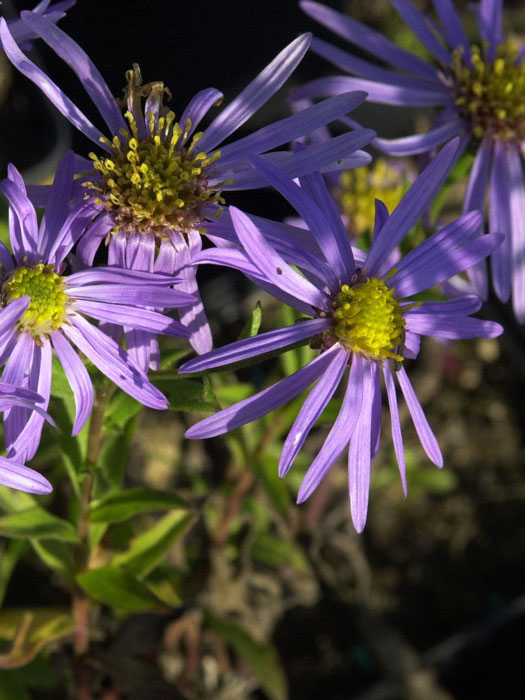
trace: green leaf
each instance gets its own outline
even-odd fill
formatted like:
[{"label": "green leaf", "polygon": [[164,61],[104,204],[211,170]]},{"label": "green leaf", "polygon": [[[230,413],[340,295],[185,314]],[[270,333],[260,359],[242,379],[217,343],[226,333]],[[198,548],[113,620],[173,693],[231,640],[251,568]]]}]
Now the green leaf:
[{"label": "green leaf", "polygon": [[8,609],[0,612],[0,638],[12,641],[12,646],[8,653],[0,654],[0,668],[6,669],[19,667],[27,664],[46,646],[57,640],[71,635],[74,628],[73,618],[69,612],[61,609],[43,608],[32,608],[28,609]]},{"label": "green leaf", "polygon": [[190,510],[190,505],[181,498],[175,494],[144,487],[137,487],[111,495],[106,498],[93,502],[90,511],[90,522],[99,522],[112,523],[126,520],[140,513],[177,508],[186,510]]},{"label": "green leaf", "polygon": [[12,573],[20,556],[27,550],[27,543],[20,540],[11,540],[6,542],[0,557],[0,606],[3,601]]},{"label": "green leaf", "polygon": [[0,517],[0,534],[7,537],[18,538],[52,539],[67,542],[78,542],[78,536],[72,524],[68,521],[55,516],[38,506],[33,507]]},{"label": "green leaf", "polygon": [[158,521],[152,528],[134,538],[126,552],[115,554],[111,564],[122,567],[139,577],[147,576],[165,557],[166,553],[183,534],[195,515],[184,510],[171,512]]},{"label": "green leaf", "polygon": [[25,492],[15,490],[4,486],[0,486],[0,509],[7,513],[12,513],[30,508],[36,504],[35,497]]},{"label": "green leaf", "polygon": [[275,648],[270,643],[262,644],[253,640],[243,628],[233,623],[224,621],[212,615],[209,611],[205,611],[205,619],[208,625],[216,632],[230,645],[240,658],[244,660],[257,677],[262,688],[272,700],[284,700],[287,696],[287,686],[285,674],[279,662]]},{"label": "green leaf", "polygon": [[284,566],[288,566],[300,572],[307,572],[311,570],[307,559],[298,546],[291,542],[275,536],[267,532],[259,535],[253,543],[251,551],[253,558],[273,568],[279,568]]},{"label": "green leaf", "polygon": [[183,411],[195,411],[209,413],[214,412],[217,408],[208,391],[208,386],[201,381],[190,379],[182,379],[172,371],[158,372],[152,378],[152,383],[167,396],[170,404],[169,408],[172,410]]},{"label": "green leaf", "polygon": [[132,397],[123,391],[114,393],[105,412],[105,426],[110,429],[114,427],[120,430],[129,420],[137,415],[142,408],[142,405]]},{"label": "green leaf", "polygon": [[31,539],[31,545],[41,560],[51,569],[62,575],[68,583],[72,583],[74,579],[74,573],[75,565],[70,547],[63,542],[52,540],[39,540]]},{"label": "green leaf", "polygon": [[139,611],[148,610],[159,605],[158,601],[143,583],[131,574],[112,566],[101,567],[78,574],[76,578],[77,582],[84,591],[95,600],[111,606],[129,611]]},{"label": "green leaf", "polygon": [[136,428],[138,424],[139,417],[138,412],[120,429],[105,436],[100,452],[98,463],[100,467],[96,484],[97,490],[97,496],[99,485],[105,494],[108,490],[121,488],[125,470],[127,464],[132,443]]},{"label": "green leaf", "polygon": [[287,514],[290,504],[290,495],[286,483],[278,474],[278,457],[275,450],[266,450],[255,462],[255,472],[258,483],[263,487],[270,501],[277,511],[283,515]]},{"label": "green leaf", "polygon": [[214,393],[218,400],[227,404],[231,405],[247,398],[257,392],[253,384],[245,382],[236,382],[238,383],[220,386],[214,388]]},{"label": "green leaf", "polygon": [[258,301],[255,306],[252,312],[250,317],[247,321],[240,333],[238,338],[239,340],[247,338],[254,337],[259,331],[261,325],[262,319],[262,309],[260,301]]}]

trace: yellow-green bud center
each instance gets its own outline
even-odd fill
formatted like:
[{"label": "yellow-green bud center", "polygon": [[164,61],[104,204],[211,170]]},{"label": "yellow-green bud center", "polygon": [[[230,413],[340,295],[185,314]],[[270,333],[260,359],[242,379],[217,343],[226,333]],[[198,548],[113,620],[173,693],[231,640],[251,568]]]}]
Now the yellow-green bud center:
[{"label": "yellow-green bud center", "polygon": [[344,171],[340,177],[339,184],[334,193],[342,211],[348,218],[348,227],[351,234],[361,235],[372,230],[375,217],[375,199],[383,200],[390,213],[396,208],[403,196],[406,186],[406,182],[399,169],[390,166],[385,159],[379,158],[370,168],[365,167]]},{"label": "yellow-green bud center", "polygon": [[525,63],[518,60],[518,50],[507,41],[499,46],[496,58],[490,62],[486,60],[481,49],[476,46],[471,47],[472,67],[465,62],[463,49],[457,49],[453,53],[452,79],[456,105],[461,115],[469,125],[473,135],[479,138],[494,138],[509,142],[522,142],[525,138]]},{"label": "yellow-green bud center", "polygon": [[403,360],[400,350],[403,343],[405,322],[400,305],[394,296],[394,290],[389,288],[383,281],[377,278],[370,278],[355,286],[343,285],[335,298],[333,315],[335,336],[348,350],[362,354],[368,359],[380,361],[386,359]]},{"label": "yellow-green bud center", "polygon": [[2,298],[4,305],[16,299],[27,296],[31,299],[29,306],[18,322],[19,330],[29,332],[35,338],[52,333],[61,327],[66,317],[67,296],[65,292],[63,279],[53,271],[53,266],[42,263],[29,267],[19,267],[9,274],[2,287]]}]

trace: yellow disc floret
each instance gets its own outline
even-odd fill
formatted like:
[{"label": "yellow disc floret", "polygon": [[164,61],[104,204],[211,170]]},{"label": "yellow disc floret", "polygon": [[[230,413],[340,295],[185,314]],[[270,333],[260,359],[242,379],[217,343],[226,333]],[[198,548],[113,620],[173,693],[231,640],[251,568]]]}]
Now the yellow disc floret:
[{"label": "yellow disc floret", "polygon": [[400,169],[390,166],[385,159],[379,157],[371,167],[362,167],[345,171],[340,175],[339,186],[335,189],[334,194],[340,205],[341,210],[348,218],[348,230],[355,235],[361,235],[372,229],[375,217],[375,200],[379,199],[384,202],[390,213],[397,207],[406,189],[406,181]]},{"label": "yellow disc floret", "polygon": [[35,338],[52,333],[62,326],[66,318],[67,312],[66,308],[67,300],[63,279],[53,271],[53,266],[42,263],[27,267],[23,266],[17,268],[9,274],[2,286],[2,298],[4,305],[16,299],[27,296],[31,299],[29,306],[18,322],[18,329],[30,333]]},{"label": "yellow disc floret", "polygon": [[355,286],[343,285],[335,298],[333,315],[335,336],[348,350],[362,354],[368,359],[379,361],[387,359],[402,361],[403,357],[400,353],[403,342],[405,322],[400,305],[394,296],[394,290],[389,288],[384,281],[377,278],[369,278]]},{"label": "yellow disc floret", "polygon": [[525,63],[518,60],[518,50],[507,40],[498,47],[496,58],[491,61],[486,60],[481,49],[476,46],[471,47],[472,67],[465,61],[463,49],[458,49],[453,52],[452,80],[455,93],[455,102],[460,114],[469,125],[472,132],[477,138],[495,138],[508,142],[522,142],[525,138]]},{"label": "yellow disc floret", "polygon": [[175,114],[162,106],[162,96],[166,90],[161,82],[141,85],[140,70],[136,67],[128,73],[127,102],[134,105],[135,114],[141,109],[141,99],[147,97],[156,102],[159,116],[147,111],[144,117],[146,136],[141,138],[134,113],[128,110],[124,114],[130,129],[123,129],[111,140],[101,139],[111,149],[109,155],[100,157],[90,152],[95,168],[101,175],[102,182],[85,182],[84,186],[97,192],[94,202],[103,205],[111,211],[115,222],[112,234],[122,230],[129,233],[151,233],[162,237],[171,230],[187,232],[199,226],[203,220],[204,205],[224,203],[220,195],[222,183],[209,187],[207,170],[220,156],[219,150],[209,156],[196,147],[204,132],[197,133],[189,140],[192,125],[189,119],[182,125],[177,122]]}]

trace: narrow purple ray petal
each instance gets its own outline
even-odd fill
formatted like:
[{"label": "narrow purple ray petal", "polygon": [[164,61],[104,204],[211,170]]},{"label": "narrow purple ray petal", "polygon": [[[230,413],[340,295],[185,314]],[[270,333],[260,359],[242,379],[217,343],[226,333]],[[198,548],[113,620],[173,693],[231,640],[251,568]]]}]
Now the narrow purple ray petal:
[{"label": "narrow purple ray petal", "polygon": [[[294,153],[282,151],[265,154],[263,159],[276,165],[288,176],[294,178],[318,171],[322,173],[336,170],[349,169],[366,165],[371,161],[371,156],[363,151],[355,151],[355,144],[356,138],[354,133],[345,133],[330,139],[326,142],[313,144],[303,151]],[[234,182],[225,186],[224,190],[236,190],[251,189],[268,186],[267,180],[251,166],[244,165],[242,160],[236,167],[229,171],[220,171],[220,178],[217,178],[217,182],[226,178],[231,178]],[[212,178],[209,182],[211,186],[216,181]]]},{"label": "narrow purple ray petal", "polygon": [[80,431],[86,422],[92,410],[94,395],[93,386],[88,373],[84,365],[65,337],[59,332],[54,332],[51,337],[52,343],[73,392],[75,402],[76,414],[72,434],[75,435]]},{"label": "narrow purple ray petal", "polygon": [[367,259],[366,266],[370,273],[374,275],[374,272],[388,256],[391,251],[402,239],[423,213],[443,184],[450,171],[451,166],[455,159],[459,144],[459,139],[454,139],[443,147],[412,185],[401,201],[392,213],[378,235],[373,239],[371,249]]},{"label": "narrow purple ray petal", "polygon": [[6,271],[10,271],[13,269],[14,265],[13,261],[13,257],[7,247],[4,243],[0,241],[0,265],[2,265]]},{"label": "narrow purple ray petal", "polygon": [[413,155],[423,153],[436,148],[446,141],[460,134],[465,128],[463,122],[456,117],[452,117],[451,119],[441,126],[430,130],[425,133],[391,140],[379,138],[374,139],[374,146],[385,153],[398,156],[405,155]]},{"label": "narrow purple ray petal", "polygon": [[[222,168],[241,158],[262,153],[292,141],[319,128],[350,112],[366,100],[366,93],[357,92],[341,95],[327,99],[298,113],[275,122],[259,129],[253,133],[221,148],[221,156],[218,167]],[[356,149],[366,145],[376,133],[369,130],[363,130],[362,137],[358,142]]]},{"label": "narrow purple ray petal", "polygon": [[100,147],[104,148],[100,141],[103,135],[46,74],[24,55],[13,40],[3,17],[0,21],[0,37],[3,49],[9,59],[18,70],[30,80],[35,83],[55,106],[72,124]]},{"label": "narrow purple ray petal", "polygon": [[38,494],[47,494],[52,492],[53,488],[49,481],[37,471],[4,457],[0,457],[0,484],[26,492]]},{"label": "narrow purple ray petal", "polygon": [[197,372],[230,364],[269,352],[286,347],[306,338],[312,337],[329,329],[331,325],[331,319],[313,319],[299,322],[294,325],[263,333],[254,337],[242,339],[188,361],[179,368],[179,373]]},{"label": "narrow purple ray petal", "polygon": [[512,225],[511,241],[512,251],[512,287],[513,307],[517,319],[521,324],[525,323],[525,185],[519,151],[516,147],[508,147],[507,152],[507,170],[510,189],[507,195],[510,201],[510,214]]},{"label": "narrow purple ray petal", "polygon": [[507,302],[511,293],[511,240],[512,222],[510,212],[510,204],[508,193],[512,190],[506,165],[506,147],[501,141],[494,141],[494,155],[491,172],[489,192],[490,201],[489,208],[489,232],[494,233],[500,233],[504,235],[503,243],[493,253],[491,257],[493,286],[497,296],[502,302]]},{"label": "narrow purple ray petal", "polygon": [[21,317],[27,309],[31,298],[26,296],[12,301],[5,307],[0,310],[0,338],[6,333],[12,330],[15,324]]},{"label": "narrow purple ray petal", "polygon": [[[300,187],[291,180],[282,174],[280,170],[260,158],[254,158],[253,162],[255,167],[266,176],[268,180],[295,208],[315,238],[329,265],[334,270],[337,281],[349,280],[355,271],[355,267],[348,236],[340,217],[336,210],[320,174],[304,176]],[[312,190],[317,195],[321,197],[324,205],[328,202],[329,221],[325,213],[313,199],[311,195]]]},{"label": "narrow purple ray petal", "polygon": [[374,233],[374,237],[379,234],[380,231],[386,223],[390,215],[388,209],[384,203],[380,199],[375,199],[375,212]]},{"label": "narrow purple ray petal", "polygon": [[[481,142],[476,155],[469,178],[463,206],[463,212],[477,209],[484,212],[485,208],[485,197],[488,185],[492,156],[493,144],[492,140],[486,139]],[[469,278],[475,290],[482,298],[486,299],[488,295],[488,277],[486,261],[483,260],[469,271]]]},{"label": "narrow purple ray petal", "polygon": [[418,334],[411,333],[410,331],[407,331],[405,341],[403,353],[403,357],[410,359],[415,359],[419,355],[421,338]]},{"label": "narrow purple ray petal", "polygon": [[186,431],[185,436],[191,439],[202,439],[217,436],[250,422],[274,410],[300,393],[320,377],[332,361],[333,356],[339,348],[336,344],[326,352],[321,354],[307,365],[298,371],[255,395],[221,411],[199,422]]},{"label": "narrow purple ray petal", "polygon": [[441,468],[443,465],[443,458],[437,441],[429,425],[423,410],[419,402],[404,368],[401,368],[396,374],[415,427],[422,446],[430,460],[437,466]]},{"label": "narrow purple ray petal", "polygon": [[288,472],[293,462],[307,438],[310,431],[332,397],[340,382],[349,359],[349,353],[344,348],[340,348],[334,356],[331,363],[327,368],[304,402],[296,419],[286,438],[281,452],[279,464],[279,476],[284,477]]},{"label": "narrow purple ray petal", "polygon": [[340,411],[323,445],[308,470],[302,482],[297,499],[298,504],[304,502],[317,487],[348,444],[352,436],[360,414],[362,402],[364,365],[366,361],[359,355],[353,355],[347,386]]},{"label": "narrow purple ray petal", "polygon": [[478,14],[480,34],[482,38],[489,42],[489,49],[487,59],[490,61],[495,58],[498,45],[502,43],[504,39],[502,16],[502,0],[480,0],[479,7],[479,14]]},{"label": "narrow purple ray petal", "polygon": [[315,307],[328,311],[331,307],[330,299],[307,280],[290,267],[285,261],[268,243],[264,237],[246,215],[234,207],[230,207],[230,212],[237,235],[248,255],[270,282],[278,286],[286,292],[305,301]]},{"label": "narrow purple ray petal", "polygon": [[371,443],[372,424],[374,397],[376,393],[376,376],[378,371],[376,363],[364,361],[362,385],[363,389],[362,400],[358,420],[350,442],[350,447],[348,455],[348,481],[351,513],[353,524],[358,533],[362,532],[366,523],[369,493],[370,477],[371,451],[374,447]]},{"label": "narrow purple ray petal", "polygon": [[167,408],[168,403],[165,397],[148,380],[144,373],[132,365],[126,352],[114,341],[84,319],[78,315],[72,318],[72,325],[64,325],[63,330],[68,337],[95,366],[119,387],[145,405],[160,410]]},{"label": "narrow purple ray petal", "polygon": [[183,236],[179,234],[177,257],[177,263],[180,267],[180,276],[181,280],[178,285],[179,289],[193,296],[194,301],[190,304],[179,308],[178,312],[180,321],[190,331],[190,343],[198,354],[209,352],[213,346],[213,341],[211,331],[200,294],[197,279],[197,268],[191,265],[192,259],[202,250],[202,235],[196,231],[188,233],[188,243],[185,242]]},{"label": "narrow purple ray petal", "polygon": [[[31,263],[37,260],[37,248],[38,226],[36,213],[34,208],[24,191],[20,189],[11,179],[5,179],[0,183],[0,188],[6,196],[9,202],[9,214],[10,224],[14,219],[18,223],[14,226],[10,226],[11,234],[11,244],[15,258],[18,264],[22,264],[25,257]],[[14,169],[13,165],[10,169]]]},{"label": "narrow purple ray petal", "polygon": [[341,13],[335,11],[319,3],[303,0],[300,4],[301,9],[314,19],[340,36],[355,44],[371,54],[371,55],[411,73],[415,73],[426,77],[435,78],[436,73],[435,69],[421,59],[409,52],[401,48],[386,38],[380,33],[357,21]]},{"label": "narrow purple ray petal", "polygon": [[31,12],[21,12],[22,19],[72,68],[109,128],[112,135],[118,134],[120,129],[127,129],[127,125],[118,106],[102,76],[87,54],[68,35],[46,19]]},{"label": "narrow purple ray petal", "polygon": [[383,83],[405,87],[413,87],[424,90],[433,89],[444,92],[449,89],[437,80],[437,75],[431,82],[426,78],[422,79],[414,76],[406,76],[380,67],[346,52],[321,39],[314,36],[310,49],[314,53],[326,59],[343,70],[363,78]]},{"label": "narrow purple ray petal", "polygon": [[305,99],[316,99],[325,98],[353,91],[363,91],[368,93],[368,100],[376,103],[399,106],[436,106],[449,104],[451,100],[450,93],[445,92],[441,88],[430,83],[428,89],[407,86],[345,76],[328,76],[321,78],[315,79],[304,84],[293,92],[290,99],[294,101]]},{"label": "narrow purple ray petal", "polygon": [[43,237],[43,244],[47,246],[45,257],[50,263],[58,264],[63,261],[70,251],[89,225],[93,217],[98,212],[92,204],[88,202],[73,208],[60,229],[52,231],[49,236]]},{"label": "narrow purple ray petal", "polygon": [[448,43],[452,49],[463,48],[465,58],[470,64],[470,58],[471,54],[469,41],[464,31],[456,9],[452,0],[432,0],[433,7],[441,21],[443,33]]},{"label": "narrow purple ray petal", "polygon": [[25,377],[28,373],[30,369],[33,350],[35,344],[29,333],[19,333],[17,337],[15,346],[13,351],[8,358],[2,373],[2,382],[19,386],[23,386]]},{"label": "narrow purple ray petal", "polygon": [[411,314],[409,313],[405,316],[406,320],[406,328],[412,332],[444,339],[462,339],[483,337],[484,338],[491,338],[498,337],[503,332],[503,328],[497,323],[469,317],[461,317],[453,316],[449,317],[442,315],[437,316],[426,314]]},{"label": "narrow purple ray petal", "polygon": [[378,368],[376,364],[376,371],[374,371],[374,392],[372,406],[370,433],[370,448],[371,460],[374,460],[379,451],[381,434],[382,412],[382,397],[380,377]]},{"label": "narrow purple ray petal", "polygon": [[439,302],[424,302],[410,310],[411,315],[425,314],[430,315],[444,315],[448,316],[461,315],[469,315],[477,312],[482,307],[482,300],[477,296],[471,295],[464,296]]},{"label": "narrow purple ray petal", "polygon": [[383,363],[383,373],[387,395],[391,420],[391,428],[393,444],[405,498],[407,495],[407,489],[406,470],[404,450],[402,434],[394,379],[387,363]]},{"label": "narrow purple ray petal", "polygon": [[392,3],[404,21],[412,30],[416,36],[426,49],[440,62],[446,65],[450,65],[452,61],[452,57],[449,51],[444,48],[428,25],[425,15],[412,4],[411,0],[392,0]]},{"label": "narrow purple ray petal", "polygon": [[191,121],[191,126],[188,132],[187,136],[188,140],[192,135],[200,122],[208,112],[211,107],[220,105],[224,97],[223,93],[214,88],[206,88],[195,94],[186,107],[181,116],[180,123],[185,128],[187,121]]},{"label": "narrow purple ray petal", "polygon": [[83,270],[68,276],[68,283],[72,286],[80,286],[101,283],[110,283],[116,285],[120,284],[137,286],[135,285],[158,286],[163,287],[178,283],[180,280],[179,276],[163,274],[159,272],[150,272],[139,270],[128,270],[110,266]]},{"label": "narrow purple ray petal", "polygon": [[74,307],[83,313],[96,319],[153,333],[158,333],[187,338],[191,337],[188,329],[176,320],[157,312],[151,310],[118,304],[104,302],[86,301],[78,301]]},{"label": "narrow purple ray petal", "polygon": [[96,253],[100,245],[113,226],[112,218],[109,214],[105,214],[98,217],[87,226],[86,231],[78,243],[76,250],[76,256],[78,261],[83,265],[91,266],[93,262]]},{"label": "narrow purple ray petal", "polygon": [[302,34],[277,55],[273,60],[213,121],[207,129],[198,147],[206,153],[212,150],[235,131],[266,102],[271,98],[284,83],[299,63],[308,49],[311,39],[311,34]]},{"label": "narrow purple ray petal", "polygon": [[68,203],[72,192],[74,169],[74,155],[70,150],[61,159],[56,169],[53,184],[50,189],[47,205],[43,215],[38,234],[38,252],[42,258],[48,259],[45,252],[49,245],[50,240],[54,237],[63,224]]},{"label": "narrow purple ray petal", "polygon": [[97,284],[99,285],[68,286],[65,291],[69,297],[97,301],[106,301],[114,298],[115,303],[132,304],[145,307],[149,306],[161,308],[172,308],[187,305],[193,301],[193,297],[183,292],[169,288],[148,288],[144,285]]}]

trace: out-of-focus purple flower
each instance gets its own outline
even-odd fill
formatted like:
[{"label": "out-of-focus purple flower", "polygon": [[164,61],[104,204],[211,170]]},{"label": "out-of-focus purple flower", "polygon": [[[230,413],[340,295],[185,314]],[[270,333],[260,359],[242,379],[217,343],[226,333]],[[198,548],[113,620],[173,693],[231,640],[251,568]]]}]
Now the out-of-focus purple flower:
[{"label": "out-of-focus purple flower", "polygon": [[[48,480],[38,472],[11,459],[0,457],[0,484],[6,486],[20,490],[38,494],[45,494],[52,492],[52,487]],[[38,411],[45,418],[54,425],[52,420],[44,410],[38,407],[38,403],[44,403],[44,398],[31,390],[0,382],[0,411],[8,414],[11,409],[20,408]],[[3,314],[7,312],[3,309],[0,313],[0,323]]]},{"label": "out-of-focus purple flower", "polygon": [[[43,0],[33,8],[32,12],[42,16],[52,23],[56,23],[65,16],[66,11],[76,3],[76,0],[62,0],[51,5],[51,0]],[[6,21],[10,31],[15,41],[24,48],[30,48],[30,42],[37,38],[37,34],[20,18]]]},{"label": "out-of-focus purple flower", "polygon": [[303,405],[284,443],[278,474],[285,476],[311,429],[342,381],[346,383],[341,411],[303,481],[297,500],[302,503],[314,490],[350,442],[348,457],[350,502],[354,527],[361,532],[366,522],[371,462],[379,448],[381,413],[381,374],[385,383],[391,417],[393,442],[403,485],[406,491],[405,464],[395,385],[396,377],[409,409],[423,448],[434,464],[442,467],[442,455],[404,369],[402,360],[417,356],[421,335],[449,339],[498,336],[503,330],[499,324],[470,317],[482,304],[478,297],[470,296],[439,302],[414,302],[413,296],[476,264],[502,242],[500,233],[480,237],[481,213],[472,211],[438,231],[392,266],[390,255],[428,206],[443,183],[457,154],[457,139],[444,147],[417,179],[390,216],[381,202],[377,204],[374,238],[369,252],[354,255],[344,225],[319,173],[301,177],[299,187],[274,166],[259,159],[254,161],[261,174],[288,199],[308,226],[317,250],[306,248],[289,236],[293,227],[287,227],[282,241],[273,223],[255,225],[252,219],[230,206],[231,217],[238,239],[238,247],[210,249],[196,256],[196,261],[227,265],[239,269],[307,317],[294,325],[236,342],[185,363],[180,372],[203,371],[270,352],[307,340],[322,351],[317,358],[295,373],[271,387],[194,425],[185,435],[193,439],[217,436],[269,413],[318,380]]},{"label": "out-of-focus purple flower", "polygon": [[[476,209],[484,211],[488,191],[488,231],[505,233],[505,241],[491,256],[492,285],[499,299],[506,302],[512,293],[514,311],[519,322],[525,324],[525,185],[522,157],[525,146],[525,50],[514,47],[504,36],[502,20],[502,0],[484,0],[473,4],[479,30],[479,44],[470,46],[452,0],[432,0],[440,25],[415,7],[411,0],[392,0],[393,6],[433,58],[431,64],[396,45],[376,31],[317,2],[303,0],[300,4],[303,10],[317,21],[392,68],[385,68],[350,54],[318,38],[312,39],[312,50],[339,68],[359,77],[337,76],[318,79],[306,84],[294,93],[293,99],[320,98],[356,89],[365,90],[370,101],[391,105],[441,107],[441,112],[428,132],[393,140],[378,139],[373,143],[384,152],[394,155],[408,155],[431,151],[454,136],[460,136],[465,149],[470,142],[478,151],[470,174],[463,212]],[[469,271],[474,290],[485,298],[488,292],[486,262]]]},{"label": "out-of-focus purple flower", "polygon": [[[4,308],[0,317],[0,365],[5,365],[1,381],[33,390],[43,397],[42,409],[46,409],[50,398],[52,349],[54,349],[74,394],[76,411],[73,433],[77,433],[85,423],[91,411],[93,400],[93,387],[86,368],[72,347],[71,342],[106,376],[141,403],[152,408],[165,409],[168,403],[164,396],[151,384],[144,373],[115,341],[87,320],[86,316],[153,334],[160,333],[186,337],[190,334],[179,322],[146,307],[172,308],[191,303],[192,296],[169,287],[179,280],[171,276],[114,267],[92,268],[65,276],[66,258],[93,216],[93,204],[87,201],[81,209],[68,207],[73,186],[74,156],[71,152],[64,156],[58,166],[46,210],[39,226],[34,208],[29,200],[23,180],[16,168],[9,166],[7,178],[0,185],[9,202],[9,222],[12,253],[0,242],[1,284],[1,301]],[[18,407],[10,410],[4,421],[7,455],[23,462],[35,455],[43,424],[43,416],[37,411]]]},{"label": "out-of-focus purple flower", "polygon": [[[39,86],[65,117],[97,145],[99,152],[77,162],[77,170],[86,174],[83,184],[102,214],[88,230],[79,250],[82,260],[89,265],[101,241],[111,232],[110,263],[134,269],[158,270],[169,274],[201,250],[201,234],[205,232],[207,221],[218,216],[225,190],[245,190],[266,186],[266,181],[251,165],[248,157],[260,154],[293,177],[313,172],[354,167],[370,162],[369,155],[358,150],[370,142],[375,132],[360,129],[314,146],[305,154],[276,149],[348,113],[365,99],[363,91],[331,98],[302,112],[278,121],[219,148],[230,137],[276,93],[294,70],[309,47],[311,36],[306,33],[293,41],[201,132],[195,131],[210,109],[223,101],[222,92],[210,87],[196,93],[179,118],[163,104],[167,89],[162,82],[143,83],[138,65],[128,72],[123,116],[120,101],[114,98],[102,76],[84,51],[66,34],[44,19],[33,14],[22,13],[23,19],[76,73],[107,126],[110,138],[105,137],[51,80],[22,54],[4,23],[0,30],[7,56],[18,69]],[[198,353],[212,348],[211,332],[200,299],[180,312],[180,319],[192,332],[191,343]],[[188,267],[184,282],[185,290],[198,296],[195,268]],[[151,339],[144,338],[144,354],[148,355]],[[156,243],[162,244],[159,256],[155,257]]]}]

